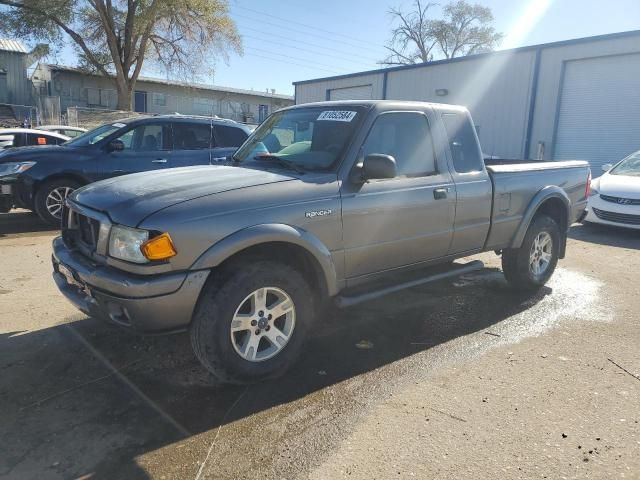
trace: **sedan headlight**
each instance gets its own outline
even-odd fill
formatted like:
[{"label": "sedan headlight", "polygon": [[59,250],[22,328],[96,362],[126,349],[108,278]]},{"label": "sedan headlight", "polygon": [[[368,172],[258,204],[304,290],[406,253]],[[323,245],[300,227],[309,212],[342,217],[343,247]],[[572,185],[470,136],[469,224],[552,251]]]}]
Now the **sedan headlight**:
[{"label": "sedan headlight", "polygon": [[146,263],[149,261],[142,252],[141,247],[149,238],[149,233],[148,231],[122,226],[114,225],[111,229],[109,241],[109,255],[118,259],[136,263]]},{"label": "sedan headlight", "polygon": [[18,174],[23,172],[27,170],[36,164],[36,162],[12,162],[0,164],[0,176],[5,176]]}]

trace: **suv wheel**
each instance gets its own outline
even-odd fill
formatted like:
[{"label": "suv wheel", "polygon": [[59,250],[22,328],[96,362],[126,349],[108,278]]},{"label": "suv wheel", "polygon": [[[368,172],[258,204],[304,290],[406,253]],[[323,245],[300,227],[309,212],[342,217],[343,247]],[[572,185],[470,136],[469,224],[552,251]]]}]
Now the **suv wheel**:
[{"label": "suv wheel", "polygon": [[37,190],[35,197],[35,210],[39,217],[47,223],[53,226],[59,227],[61,222],[61,218],[64,202],[69,194],[81,186],[79,182],[71,179],[66,179],[62,178],[46,182]]},{"label": "suv wheel", "polygon": [[200,362],[221,381],[233,383],[247,383],[278,376],[293,364],[300,352],[313,318],[312,295],[306,280],[293,268],[273,261],[258,260],[235,264],[232,271],[209,283],[204,288],[197,306],[190,331],[193,349]]},{"label": "suv wheel", "polygon": [[505,277],[514,287],[525,290],[536,290],[545,284],[553,273],[557,264],[560,241],[560,230],[556,222],[551,218],[545,215],[538,215],[534,219],[527,230],[521,247],[517,249],[504,249],[502,255],[502,266]]}]

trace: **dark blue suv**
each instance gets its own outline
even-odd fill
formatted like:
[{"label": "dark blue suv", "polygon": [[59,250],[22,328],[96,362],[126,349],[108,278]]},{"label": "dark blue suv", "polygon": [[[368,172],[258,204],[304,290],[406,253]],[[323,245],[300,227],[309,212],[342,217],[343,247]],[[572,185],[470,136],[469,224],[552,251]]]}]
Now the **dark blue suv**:
[{"label": "dark blue suv", "polygon": [[250,131],[248,127],[230,120],[176,115],[167,116],[137,117],[103,125],[81,135],[59,146],[18,148],[0,152],[0,212],[6,212],[15,206],[34,210],[44,221],[58,226],[64,200],[71,191],[92,182],[120,175],[176,167],[212,164],[226,161],[248,137]]}]

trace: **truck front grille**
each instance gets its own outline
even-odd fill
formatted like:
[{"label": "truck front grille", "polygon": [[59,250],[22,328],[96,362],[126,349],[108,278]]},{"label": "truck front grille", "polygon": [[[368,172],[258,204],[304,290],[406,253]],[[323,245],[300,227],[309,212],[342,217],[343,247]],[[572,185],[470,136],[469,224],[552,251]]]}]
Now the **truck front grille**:
[{"label": "truck front grille", "polygon": [[67,246],[80,248],[86,254],[91,255],[95,253],[98,245],[100,230],[100,221],[80,213],[66,206],[63,212],[62,235],[63,239]]},{"label": "truck front grille", "polygon": [[626,214],[601,210],[593,207],[593,211],[597,217],[603,220],[617,223],[633,225],[640,225],[640,215]]}]

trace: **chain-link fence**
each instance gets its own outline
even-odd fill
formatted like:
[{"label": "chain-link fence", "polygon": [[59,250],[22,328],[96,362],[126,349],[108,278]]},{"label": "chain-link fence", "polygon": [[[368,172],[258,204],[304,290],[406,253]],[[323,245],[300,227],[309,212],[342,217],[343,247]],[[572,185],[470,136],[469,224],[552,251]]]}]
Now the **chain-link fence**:
[{"label": "chain-link fence", "polygon": [[35,126],[39,124],[38,117],[38,109],[32,106],[5,104],[0,104],[0,128],[25,127]]},{"label": "chain-link fence", "polygon": [[67,107],[66,125],[90,129],[94,128],[103,124],[113,122],[134,116],[143,115],[137,112],[81,107]]},{"label": "chain-link fence", "polygon": [[63,124],[62,114],[60,102],[60,97],[56,96],[40,96],[38,99],[38,125],[58,125]]}]

